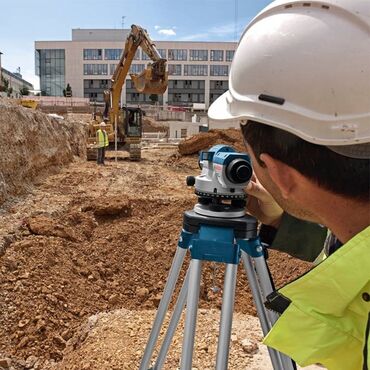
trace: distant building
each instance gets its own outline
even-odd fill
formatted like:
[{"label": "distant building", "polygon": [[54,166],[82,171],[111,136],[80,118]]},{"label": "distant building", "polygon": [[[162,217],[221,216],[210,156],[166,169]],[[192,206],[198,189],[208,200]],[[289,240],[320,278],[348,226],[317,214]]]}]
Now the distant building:
[{"label": "distant building", "polygon": [[[34,88],[32,84],[22,78],[22,76],[19,72],[15,72],[13,73],[9,71],[4,68],[1,67],[0,66],[1,70],[2,82],[4,78],[4,80],[8,81],[8,91],[10,88],[13,92],[9,95],[16,98],[21,96],[20,90],[26,88],[29,90],[33,90]],[[2,83],[2,87],[4,85],[3,81]]]},{"label": "distant building", "polygon": [[[72,41],[35,41],[36,73],[40,78],[41,95],[62,96],[67,84],[71,84],[73,96],[89,98],[93,101],[103,101],[103,91],[109,87],[111,77],[120,58],[125,41],[130,30],[124,29],[117,30],[107,29],[72,29]],[[237,43],[233,42],[198,42],[176,41],[155,41],[156,46],[162,57],[168,60],[169,83],[167,91],[159,97],[159,104],[189,106],[195,103],[204,103],[206,108],[228,88],[228,76],[231,63]],[[122,102],[129,104],[151,103],[149,95],[139,94],[133,87],[128,76],[121,98]],[[139,74],[150,60],[139,47],[130,71]]]}]

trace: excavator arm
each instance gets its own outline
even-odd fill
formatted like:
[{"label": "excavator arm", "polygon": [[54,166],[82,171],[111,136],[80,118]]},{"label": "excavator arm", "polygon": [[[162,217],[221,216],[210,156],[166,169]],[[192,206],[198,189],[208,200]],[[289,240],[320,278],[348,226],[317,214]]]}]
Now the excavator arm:
[{"label": "excavator arm", "polygon": [[104,115],[113,125],[118,118],[120,108],[119,103],[122,90],[124,84],[137,50],[140,46],[153,62],[140,74],[130,74],[132,80],[136,90],[141,93],[152,94],[163,94],[167,88],[168,82],[168,76],[166,70],[166,59],[161,58],[159,53],[149,36],[146,30],[136,25],[132,25],[130,33],[126,40],[124,50],[111,80],[111,89],[104,92],[105,108]]}]

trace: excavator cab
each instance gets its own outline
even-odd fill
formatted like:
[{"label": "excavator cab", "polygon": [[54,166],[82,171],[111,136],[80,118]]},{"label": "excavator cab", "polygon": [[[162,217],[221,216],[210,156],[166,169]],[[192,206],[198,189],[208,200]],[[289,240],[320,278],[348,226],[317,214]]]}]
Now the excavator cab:
[{"label": "excavator cab", "polygon": [[122,110],[123,121],[124,125],[125,135],[127,137],[141,137],[142,135],[142,110],[139,108],[135,108],[123,107]]}]

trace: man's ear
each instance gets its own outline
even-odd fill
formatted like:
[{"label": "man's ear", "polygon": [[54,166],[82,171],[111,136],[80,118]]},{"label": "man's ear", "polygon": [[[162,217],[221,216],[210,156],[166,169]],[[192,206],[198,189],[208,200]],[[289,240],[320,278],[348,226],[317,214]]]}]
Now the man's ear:
[{"label": "man's ear", "polygon": [[266,170],[268,171],[270,177],[275,184],[279,189],[283,197],[283,198],[287,199],[291,194],[295,187],[297,179],[296,178],[297,173],[293,168],[278,160],[273,158],[268,154],[264,153],[260,155],[260,159],[265,165]]}]

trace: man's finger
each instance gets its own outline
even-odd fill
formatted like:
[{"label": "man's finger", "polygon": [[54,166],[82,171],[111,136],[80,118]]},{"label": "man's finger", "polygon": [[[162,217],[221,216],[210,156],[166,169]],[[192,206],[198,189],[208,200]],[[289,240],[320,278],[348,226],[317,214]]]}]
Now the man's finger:
[{"label": "man's finger", "polygon": [[269,194],[267,192],[262,185],[252,181],[250,181],[245,190],[247,194],[255,197],[258,199],[263,200],[269,200],[270,198]]}]

